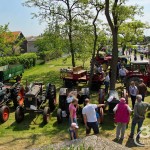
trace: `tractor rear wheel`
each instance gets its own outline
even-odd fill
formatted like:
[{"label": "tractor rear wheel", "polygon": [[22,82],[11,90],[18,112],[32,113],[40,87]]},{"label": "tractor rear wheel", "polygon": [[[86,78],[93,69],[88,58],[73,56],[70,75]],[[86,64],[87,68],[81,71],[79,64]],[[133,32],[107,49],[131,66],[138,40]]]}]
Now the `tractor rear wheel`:
[{"label": "tractor rear wheel", "polygon": [[3,123],[7,121],[9,117],[9,112],[10,114],[9,107],[7,106],[2,106],[0,109],[0,121]]},{"label": "tractor rear wheel", "polygon": [[62,115],[62,110],[59,108],[57,111],[57,121],[58,123],[62,123],[63,120]]},{"label": "tractor rear wheel", "polygon": [[15,119],[17,123],[19,123],[23,121],[24,117],[24,111],[22,107],[17,107],[16,111],[15,112]]},{"label": "tractor rear wheel", "polygon": [[49,122],[50,118],[50,108],[49,107],[45,107],[43,113],[43,123],[46,124]]}]

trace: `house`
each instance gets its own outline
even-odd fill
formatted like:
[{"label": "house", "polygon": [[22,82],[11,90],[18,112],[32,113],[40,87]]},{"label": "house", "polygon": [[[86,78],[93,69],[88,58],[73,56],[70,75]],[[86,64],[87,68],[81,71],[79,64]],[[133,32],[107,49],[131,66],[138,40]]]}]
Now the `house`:
[{"label": "house", "polygon": [[35,47],[35,42],[38,38],[38,36],[29,36],[31,37],[26,37],[27,41],[27,52],[37,52],[38,50],[36,46]]},{"label": "house", "polygon": [[12,54],[19,53],[23,53],[27,52],[27,42],[25,37],[21,31],[15,31],[13,32],[8,32],[4,33],[4,34],[3,36],[5,41],[9,46],[12,50]]},{"label": "house", "polygon": [[13,37],[14,35],[14,42],[17,44],[18,43],[21,49],[21,53],[23,53],[27,52],[27,41],[25,37],[21,31],[15,31],[13,32],[12,33]]}]

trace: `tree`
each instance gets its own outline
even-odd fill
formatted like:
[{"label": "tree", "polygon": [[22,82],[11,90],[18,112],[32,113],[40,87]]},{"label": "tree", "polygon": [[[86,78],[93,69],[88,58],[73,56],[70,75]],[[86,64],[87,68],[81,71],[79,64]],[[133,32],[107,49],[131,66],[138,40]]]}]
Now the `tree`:
[{"label": "tree", "polygon": [[0,56],[6,56],[17,55],[21,53],[22,52],[22,48],[21,48],[24,43],[25,39],[23,38],[18,37],[12,34],[14,33],[10,32],[9,28],[8,27],[8,23],[7,25],[1,26],[0,27]]},{"label": "tree", "polygon": [[110,27],[113,39],[112,59],[111,68],[112,72],[111,73],[111,77],[110,88],[111,90],[115,90],[116,77],[117,69],[118,53],[118,31],[122,23],[128,19],[133,19],[136,14],[139,15],[142,13],[142,8],[137,6],[126,6],[125,4],[126,0],[115,0],[111,1],[109,0],[105,0],[105,15],[108,23]]},{"label": "tree", "polygon": [[121,25],[119,29],[119,43],[121,44],[122,48],[122,53],[124,56],[124,52],[127,46],[127,45],[136,44],[138,41],[138,43],[143,41],[144,39],[144,29],[149,27],[148,26],[148,25],[138,20],[134,20],[130,22],[126,22]]},{"label": "tree", "polygon": [[53,21],[51,20],[56,20],[56,18],[60,25],[61,24],[66,27],[66,31],[68,38],[69,44],[69,48],[72,58],[72,65],[74,68],[75,64],[75,52],[73,42],[73,38],[74,30],[73,25],[76,20],[82,17],[82,13],[83,7],[80,2],[80,0],[26,0],[25,5],[26,6],[31,7],[35,7],[39,9],[39,13],[38,14],[34,14],[34,16],[39,18],[43,20],[44,19],[48,21],[49,23]]}]

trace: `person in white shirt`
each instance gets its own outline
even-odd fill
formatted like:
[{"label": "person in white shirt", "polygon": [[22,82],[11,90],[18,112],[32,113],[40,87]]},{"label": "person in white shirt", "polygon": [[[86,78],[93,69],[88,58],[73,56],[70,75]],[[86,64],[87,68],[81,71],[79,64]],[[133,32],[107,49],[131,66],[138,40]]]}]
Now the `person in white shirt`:
[{"label": "person in white shirt", "polygon": [[135,82],[133,81],[131,81],[129,88],[129,93],[131,98],[132,104],[132,109],[134,109],[135,101],[136,101],[136,97],[138,93],[138,89],[136,85],[135,87]]},{"label": "person in white shirt", "polygon": [[84,120],[84,122],[86,129],[86,135],[89,135],[92,128],[94,132],[94,134],[98,134],[99,132],[98,124],[96,115],[96,111],[95,109],[99,107],[105,106],[105,104],[97,104],[99,105],[94,104],[90,104],[90,100],[87,98],[86,97],[85,102],[86,106],[83,108],[82,112]]},{"label": "person in white shirt", "polygon": [[119,68],[119,75],[122,83],[124,83],[124,80],[126,76],[127,72],[127,71],[124,67],[123,65],[120,70]]},{"label": "person in white shirt", "polygon": [[104,81],[105,89],[105,93],[109,93],[108,92],[110,81],[109,73],[107,72],[106,71],[106,76]]}]

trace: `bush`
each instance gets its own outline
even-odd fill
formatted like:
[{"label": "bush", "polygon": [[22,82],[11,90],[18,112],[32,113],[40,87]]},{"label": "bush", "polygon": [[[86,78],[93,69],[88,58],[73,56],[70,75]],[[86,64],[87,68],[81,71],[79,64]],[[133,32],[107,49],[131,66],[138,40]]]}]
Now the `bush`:
[{"label": "bush", "polygon": [[41,59],[45,61],[45,62],[50,60],[55,59],[59,57],[61,57],[62,53],[62,51],[44,51],[39,53],[38,54],[38,55],[40,58]]},{"label": "bush", "polygon": [[38,56],[34,53],[24,53],[26,54],[22,54],[19,56],[5,57],[1,57],[0,60],[0,66],[2,66],[6,65],[11,64],[11,65],[19,63],[23,65],[24,65],[25,68],[29,68],[33,66],[35,66],[37,57]]}]

